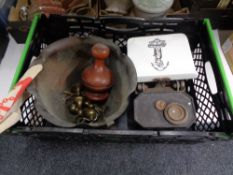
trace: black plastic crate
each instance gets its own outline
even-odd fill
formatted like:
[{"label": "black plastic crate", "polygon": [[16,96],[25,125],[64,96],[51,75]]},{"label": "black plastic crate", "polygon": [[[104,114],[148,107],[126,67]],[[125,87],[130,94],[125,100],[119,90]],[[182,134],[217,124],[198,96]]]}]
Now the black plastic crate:
[{"label": "black plastic crate", "polygon": [[[131,141],[139,140],[148,141],[154,140],[159,141],[199,141],[204,139],[229,138],[230,134],[233,130],[233,126],[232,117],[228,114],[230,113],[226,103],[222,80],[218,68],[216,60],[214,56],[206,25],[204,25],[203,20],[187,19],[171,18],[152,20],[146,20],[135,18],[111,17],[93,18],[81,16],[57,16],[53,15],[48,18],[41,16],[38,22],[23,66],[21,74],[25,72],[29,65],[33,56],[37,57],[46,46],[59,39],[70,36],[85,37],[92,35],[100,36],[111,40],[121,48],[122,52],[126,53],[127,49],[126,44],[129,37],[160,34],[179,33],[187,34],[193,55],[195,65],[199,74],[198,78],[186,81],[187,87],[187,93],[193,97],[196,105],[196,121],[194,125],[188,129],[168,130],[145,130],[135,125],[132,121],[132,96],[128,110],[114,123],[116,124],[109,128],[94,129],[90,128],[63,128],[57,127],[45,121],[33,105],[35,100],[32,95],[22,107],[22,121],[9,131],[12,133],[17,133],[44,136],[64,136],[74,138],[74,136],[83,140],[103,140],[108,139],[120,141],[124,140]],[[214,69],[215,76],[217,83],[218,93],[214,95],[211,94],[207,80],[204,64],[206,61],[210,61]]]}]

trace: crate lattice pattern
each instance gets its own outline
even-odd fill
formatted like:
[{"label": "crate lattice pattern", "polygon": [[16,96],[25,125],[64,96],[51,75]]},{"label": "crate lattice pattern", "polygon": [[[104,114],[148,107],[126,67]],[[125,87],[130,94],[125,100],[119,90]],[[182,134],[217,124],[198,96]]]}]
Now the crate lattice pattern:
[{"label": "crate lattice pattern", "polygon": [[32,94],[24,103],[21,107],[21,111],[22,117],[20,121],[25,125],[28,126],[43,126],[44,122],[44,120],[42,116],[40,115],[35,107],[35,98]]},{"label": "crate lattice pattern", "polygon": [[[219,127],[220,125],[219,120],[219,116],[216,109],[214,105],[213,99],[209,90],[207,83],[206,76],[205,78],[204,62],[202,58],[202,51],[199,43],[193,53],[194,61],[194,63],[198,72],[198,77],[194,80],[193,80],[196,99],[197,99],[197,107],[195,116],[196,116],[195,130],[202,131],[210,131],[215,129]],[[44,122],[43,118],[38,112],[35,108],[34,103],[35,103],[35,99],[32,95],[24,104],[21,109],[22,111],[22,120],[21,120],[25,125],[30,126],[43,126]],[[115,44],[119,46],[121,48],[126,48],[127,38],[119,37],[117,38],[119,39],[114,40]],[[86,37],[92,34],[90,33],[78,33],[74,34],[74,33],[69,36]],[[41,46],[41,50],[43,50],[46,46],[46,44],[42,44]]]},{"label": "crate lattice pattern", "polygon": [[200,47],[200,44],[198,44],[196,50],[195,48],[193,56],[194,58],[194,63],[198,72],[198,76],[197,78],[193,80],[195,92],[195,94],[197,101],[198,108],[196,110],[196,119],[195,130],[204,131],[209,131],[217,128],[220,127],[219,118],[219,116],[216,109],[209,89],[208,86],[205,74],[204,62],[202,56],[202,51]]}]

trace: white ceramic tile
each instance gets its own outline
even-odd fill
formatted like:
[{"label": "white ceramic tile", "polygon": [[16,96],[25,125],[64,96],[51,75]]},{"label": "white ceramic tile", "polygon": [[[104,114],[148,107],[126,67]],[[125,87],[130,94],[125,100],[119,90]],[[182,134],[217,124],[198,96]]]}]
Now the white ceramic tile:
[{"label": "white ceramic tile", "polygon": [[198,74],[195,67],[189,43],[186,35],[182,34],[171,34],[167,35],[157,35],[153,36],[141,37],[130,38],[127,43],[128,47],[128,55],[133,62],[136,68],[138,80],[138,82],[148,82],[153,81],[159,79],[168,79],[172,80],[191,79],[196,78]]}]

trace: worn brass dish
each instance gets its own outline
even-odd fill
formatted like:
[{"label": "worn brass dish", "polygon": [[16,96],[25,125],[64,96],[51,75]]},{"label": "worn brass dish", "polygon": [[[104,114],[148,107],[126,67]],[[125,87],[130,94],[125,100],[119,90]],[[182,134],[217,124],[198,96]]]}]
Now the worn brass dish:
[{"label": "worn brass dish", "polygon": [[122,54],[119,48],[113,43],[105,39],[93,36],[84,39],[73,37],[66,38],[53,43],[43,50],[38,58],[34,62],[33,64],[42,63],[44,68],[43,70],[31,85],[30,90],[35,96],[37,100],[36,107],[41,115],[52,124],[63,127],[72,127],[80,125],[70,113],[65,104],[66,100],[64,95],[64,91],[71,88],[71,86],[81,81],[81,73],[86,66],[90,65],[93,60],[90,50],[93,45],[98,42],[105,44],[109,47],[111,53],[107,62],[109,67],[113,73],[114,82],[108,99],[103,106],[104,110],[102,117],[98,121],[87,123],[88,126],[95,127],[108,126],[112,125],[117,118],[119,118],[126,109],[128,105],[128,96],[135,90],[137,81],[136,71],[134,66],[130,59],[126,55]]}]

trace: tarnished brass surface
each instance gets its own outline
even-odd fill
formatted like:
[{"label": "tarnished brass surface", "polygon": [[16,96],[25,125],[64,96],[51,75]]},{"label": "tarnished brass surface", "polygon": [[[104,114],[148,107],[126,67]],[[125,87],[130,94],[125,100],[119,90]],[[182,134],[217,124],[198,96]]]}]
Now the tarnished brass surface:
[{"label": "tarnished brass surface", "polygon": [[[120,51],[120,49],[113,42],[97,37],[91,36],[93,37],[84,38],[70,37],[54,42],[43,50],[40,55],[33,63],[34,64],[42,63],[44,69],[33,82],[29,90],[36,97],[37,103],[35,104],[38,111],[45,119],[55,125],[65,127],[73,127],[79,125],[79,121],[77,121],[77,117],[70,113],[69,107],[67,107],[64,93],[73,97],[82,95],[79,88],[76,85],[82,84],[81,79],[81,74],[85,67],[86,67],[92,63],[93,59],[90,52],[92,45],[99,42],[108,46],[111,54],[107,62],[108,66],[112,71],[115,83],[113,85],[107,101],[101,107],[103,109],[103,114],[96,122],[88,122],[87,125],[93,127],[99,127],[112,125],[116,119],[120,117],[127,107],[129,95],[135,90],[137,81],[136,71],[134,66],[130,59]],[[99,106],[93,105],[99,116],[102,111]],[[78,105],[82,102],[77,99]],[[85,113],[84,110],[82,112],[78,111],[78,113]]]}]

